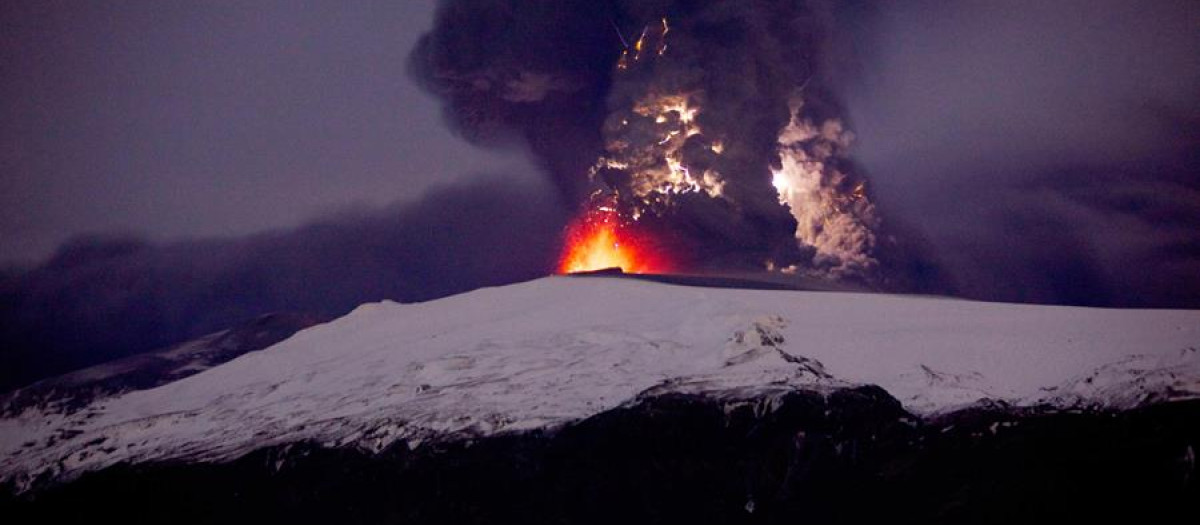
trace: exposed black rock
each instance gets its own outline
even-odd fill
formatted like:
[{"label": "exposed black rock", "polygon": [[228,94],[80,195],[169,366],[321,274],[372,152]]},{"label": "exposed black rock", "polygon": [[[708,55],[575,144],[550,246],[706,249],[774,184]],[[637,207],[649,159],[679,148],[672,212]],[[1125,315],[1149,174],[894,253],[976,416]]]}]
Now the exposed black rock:
[{"label": "exposed black rock", "polygon": [[429,443],[412,450],[401,445],[378,454],[297,444],[260,450],[226,464],[188,463],[120,465],[86,475],[71,483],[20,496],[2,496],[0,513],[6,523],[432,523],[930,523],[1034,523],[1124,520],[1147,522],[1194,514],[1200,494],[1194,454],[1200,443],[1200,401],[1175,402],[1124,412],[1058,412],[981,406],[925,421],[907,414],[896,400],[875,386],[827,392],[794,391],[774,400],[737,401],[682,394],[654,395],[551,432],[534,432]]}]

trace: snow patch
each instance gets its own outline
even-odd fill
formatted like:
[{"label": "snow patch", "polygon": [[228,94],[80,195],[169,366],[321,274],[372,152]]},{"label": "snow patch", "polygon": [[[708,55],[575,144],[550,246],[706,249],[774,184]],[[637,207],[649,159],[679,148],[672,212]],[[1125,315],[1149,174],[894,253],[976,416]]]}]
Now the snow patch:
[{"label": "snow patch", "polygon": [[1061,385],[1044,389],[1046,394],[1025,403],[1067,408],[1095,409],[1100,408],[1130,409],[1161,402],[1200,398],[1200,351],[1195,347],[1188,347],[1174,353],[1150,355],[1133,355],[1099,367],[1087,374],[1073,378]]}]

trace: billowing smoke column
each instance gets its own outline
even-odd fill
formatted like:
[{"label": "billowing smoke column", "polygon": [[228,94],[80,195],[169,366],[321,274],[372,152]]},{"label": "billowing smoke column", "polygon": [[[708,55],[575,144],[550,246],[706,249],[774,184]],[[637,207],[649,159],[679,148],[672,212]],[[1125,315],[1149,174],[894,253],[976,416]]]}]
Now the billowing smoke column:
[{"label": "billowing smoke column", "polygon": [[[581,216],[568,241],[580,231],[627,232],[639,238],[654,238],[658,250],[668,252],[676,268],[769,268],[872,281],[877,270],[875,229],[878,223],[865,184],[844,158],[852,136],[839,119],[840,109],[828,92],[823,67],[829,35],[823,4],[789,0],[443,0],[433,29],[412,54],[413,71],[426,87],[445,99],[448,117],[468,139],[487,145],[517,138],[526,142],[554,175],[565,198],[581,203]],[[603,229],[587,222],[603,216]]]}]

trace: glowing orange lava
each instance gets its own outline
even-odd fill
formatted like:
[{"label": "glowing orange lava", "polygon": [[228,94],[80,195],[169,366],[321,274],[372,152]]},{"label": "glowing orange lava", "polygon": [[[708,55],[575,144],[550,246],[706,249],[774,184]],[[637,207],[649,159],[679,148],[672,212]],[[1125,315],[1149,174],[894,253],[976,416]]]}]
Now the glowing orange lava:
[{"label": "glowing orange lava", "polygon": [[647,247],[638,236],[626,226],[622,225],[615,211],[603,207],[585,212],[568,227],[559,266],[559,273],[571,273],[593,271],[611,268],[619,268],[626,273],[651,273],[662,272],[668,269],[662,258]]}]

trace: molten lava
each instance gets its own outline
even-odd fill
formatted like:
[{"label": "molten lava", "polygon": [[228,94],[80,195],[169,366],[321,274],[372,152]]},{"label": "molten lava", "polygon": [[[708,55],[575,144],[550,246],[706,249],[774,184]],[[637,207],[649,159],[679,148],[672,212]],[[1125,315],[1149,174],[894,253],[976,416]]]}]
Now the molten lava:
[{"label": "molten lava", "polygon": [[626,273],[655,273],[668,271],[670,266],[662,255],[651,246],[646,235],[637,233],[631,225],[623,224],[617,211],[611,206],[592,206],[568,226],[559,266],[559,273],[573,273],[615,268],[619,268]]}]

